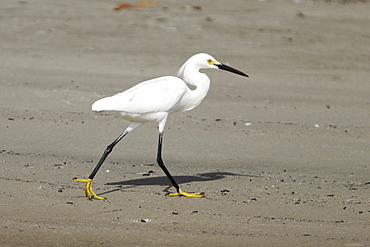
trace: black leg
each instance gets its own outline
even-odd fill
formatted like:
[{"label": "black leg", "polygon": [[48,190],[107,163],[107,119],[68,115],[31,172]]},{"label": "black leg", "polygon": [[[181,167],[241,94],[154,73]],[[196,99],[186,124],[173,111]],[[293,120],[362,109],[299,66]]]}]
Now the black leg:
[{"label": "black leg", "polygon": [[[133,125],[124,132],[113,142],[107,147],[103,154],[98,163],[91,174],[88,179],[74,179],[77,181],[86,183],[85,188],[85,195],[89,198],[94,198],[102,200],[107,199],[96,195],[92,188],[92,181],[94,177],[107,157],[112,151],[115,145],[129,132],[134,128],[131,127],[137,127],[141,124],[136,123]],[[177,191],[177,193],[171,193],[167,196],[175,196],[198,197],[203,197],[205,193],[190,193],[182,191],[179,186],[171,175],[167,169],[164,164],[161,156],[162,150],[162,143],[163,135],[160,131],[158,145],[157,161],[162,170],[163,170]]]},{"label": "black leg", "polygon": [[158,164],[167,176],[171,182],[178,192],[179,192],[179,186],[171,175],[170,173],[165,166],[162,159],[162,146],[163,132],[160,132],[159,134],[158,149],[157,156],[157,160]]},{"label": "black leg", "polygon": [[103,154],[98,163],[94,169],[89,177],[89,179],[93,179],[96,174],[105,160],[107,156],[111,153],[114,147],[128,132],[129,131],[125,131],[114,141],[108,146],[107,147]]}]

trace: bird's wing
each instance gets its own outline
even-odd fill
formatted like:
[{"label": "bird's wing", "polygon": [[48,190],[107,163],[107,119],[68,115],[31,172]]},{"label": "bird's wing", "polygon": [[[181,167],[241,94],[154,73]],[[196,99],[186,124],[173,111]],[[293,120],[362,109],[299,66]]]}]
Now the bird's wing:
[{"label": "bird's wing", "polygon": [[115,111],[140,114],[158,112],[166,112],[173,111],[178,105],[182,97],[188,88],[184,82],[177,77],[170,76],[166,76],[142,82],[125,91],[109,97],[99,100],[93,104],[92,109],[94,111]]}]

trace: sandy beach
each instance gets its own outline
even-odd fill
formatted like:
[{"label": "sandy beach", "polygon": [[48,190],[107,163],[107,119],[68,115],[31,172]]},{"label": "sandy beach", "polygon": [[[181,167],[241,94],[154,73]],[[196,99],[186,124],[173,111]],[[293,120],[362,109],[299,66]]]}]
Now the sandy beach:
[{"label": "sandy beach", "polygon": [[[133,7],[114,10],[119,1],[89,1],[3,0],[0,9],[0,115],[1,140],[0,157],[0,223],[0,246],[347,246],[351,247],[370,246],[370,125],[370,3],[366,1],[310,1],[306,0],[248,1],[159,1],[140,6],[132,0]],[[126,136],[116,147],[94,179],[94,191],[108,200],[89,200],[84,196],[83,184],[73,181],[74,177],[87,178],[105,149],[128,125],[127,121],[114,114],[98,114],[91,112],[91,104],[99,99],[122,91],[142,81],[165,75],[173,75],[188,58],[199,52],[209,53],[220,61],[249,74],[249,79],[223,71],[203,70],[211,79],[211,88],[203,103],[192,111],[171,114],[164,133],[163,160],[184,191],[205,192],[206,198],[166,197],[167,192],[176,192],[156,162],[158,130],[156,123],[147,123]]]}]

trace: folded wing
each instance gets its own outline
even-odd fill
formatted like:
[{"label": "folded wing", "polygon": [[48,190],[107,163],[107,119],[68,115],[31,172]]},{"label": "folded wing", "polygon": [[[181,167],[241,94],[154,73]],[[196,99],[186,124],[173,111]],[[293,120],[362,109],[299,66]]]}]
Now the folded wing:
[{"label": "folded wing", "polygon": [[92,110],[99,112],[110,111],[123,112],[133,114],[140,114],[162,112],[172,112],[176,110],[182,97],[188,89],[185,83],[180,78],[171,76],[166,76],[142,82],[131,88],[123,92],[113,95],[113,96],[104,98],[97,101],[92,105]]}]

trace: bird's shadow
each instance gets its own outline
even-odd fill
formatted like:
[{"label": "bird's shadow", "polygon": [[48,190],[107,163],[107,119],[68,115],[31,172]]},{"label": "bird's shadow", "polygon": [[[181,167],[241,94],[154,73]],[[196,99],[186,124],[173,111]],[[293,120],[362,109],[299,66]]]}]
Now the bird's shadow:
[{"label": "bird's shadow", "polygon": [[[166,176],[162,176],[158,177],[148,177],[123,181],[107,183],[105,185],[119,186],[120,188],[114,189],[100,194],[100,195],[109,193],[123,189],[128,188],[139,186],[152,185],[157,185],[168,186],[162,191],[168,193],[169,193],[169,190],[172,186],[169,180]],[[212,172],[208,173],[203,173],[192,176],[174,176],[174,178],[178,184],[184,184],[192,182],[204,182],[217,180],[225,178],[227,176],[239,176],[256,177],[260,177],[255,175],[238,174],[227,172]],[[128,187],[121,187],[126,186]]]}]

